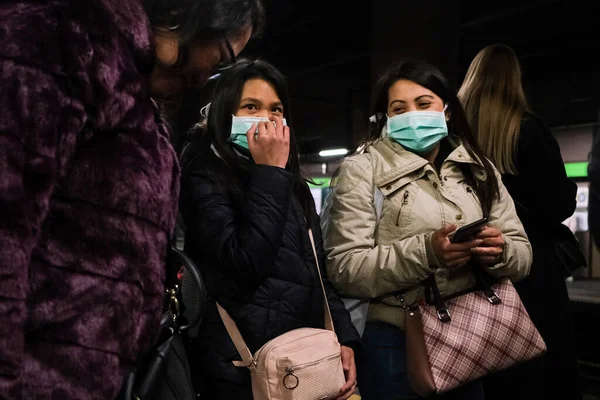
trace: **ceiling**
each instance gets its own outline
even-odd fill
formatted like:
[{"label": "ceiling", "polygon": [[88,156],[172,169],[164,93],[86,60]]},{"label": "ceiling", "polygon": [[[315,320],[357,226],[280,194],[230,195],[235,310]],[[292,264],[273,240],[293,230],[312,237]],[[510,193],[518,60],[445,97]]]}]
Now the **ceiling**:
[{"label": "ceiling", "polygon": [[[268,22],[265,34],[246,48],[242,54],[261,56],[280,68],[289,77],[294,118],[294,129],[299,141],[302,155],[306,162],[319,161],[317,154],[320,149],[353,146],[357,127],[366,126],[370,86],[373,78],[372,25],[372,16],[385,11],[388,0],[350,2],[335,0],[265,0]],[[460,84],[471,60],[482,47],[494,43],[504,43],[514,48],[522,63],[524,84],[530,103],[550,127],[596,122],[600,106],[600,69],[594,59],[600,51],[600,18],[591,6],[597,1],[575,0],[520,0],[484,1],[432,0],[419,6],[426,13],[443,12],[440,7],[459,7],[454,17],[459,25],[454,67],[455,87]],[[418,29],[431,29],[416,13],[411,23],[411,32],[388,38],[391,46],[402,48],[403,42],[419,35]],[[397,24],[403,23],[411,15],[401,15]],[[392,30],[397,33],[403,31],[401,26]]]}]

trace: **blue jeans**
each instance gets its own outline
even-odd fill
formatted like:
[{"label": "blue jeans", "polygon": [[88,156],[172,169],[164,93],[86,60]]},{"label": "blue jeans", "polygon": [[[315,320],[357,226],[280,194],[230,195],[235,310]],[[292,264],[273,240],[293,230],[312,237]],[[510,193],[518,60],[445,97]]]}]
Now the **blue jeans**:
[{"label": "blue jeans", "polygon": [[[364,400],[387,400],[418,399],[419,397],[412,391],[408,382],[405,359],[406,355],[406,337],[404,331],[392,325],[383,323],[368,323],[363,334],[363,344],[366,354],[366,364],[362,369],[365,376],[359,380],[359,388],[361,396]],[[478,381],[456,389],[443,395],[433,396],[436,400],[485,400],[482,386]]]}]

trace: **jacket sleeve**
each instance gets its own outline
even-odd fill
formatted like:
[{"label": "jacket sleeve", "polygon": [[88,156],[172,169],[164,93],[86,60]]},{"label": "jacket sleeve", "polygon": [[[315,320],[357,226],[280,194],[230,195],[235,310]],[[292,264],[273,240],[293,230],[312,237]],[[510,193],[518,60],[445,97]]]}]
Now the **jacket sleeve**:
[{"label": "jacket sleeve", "polygon": [[540,224],[547,224],[551,226],[562,222],[574,213],[576,205],[577,184],[567,177],[565,168],[558,143],[547,127],[535,117],[531,115],[525,118],[522,124],[519,137],[518,158],[517,168],[522,176],[521,181],[534,183],[530,185],[520,185],[518,198],[528,209],[527,214]]},{"label": "jacket sleeve", "polygon": [[193,245],[203,248],[221,269],[221,272],[238,285],[245,287],[257,287],[274,268],[278,250],[280,246],[292,196],[292,175],[283,169],[264,165],[253,165],[253,171],[242,205],[233,204],[222,186],[210,173],[191,173],[184,184],[188,185],[189,203],[192,209],[187,218],[186,225],[189,230],[192,223],[198,235],[189,235]]},{"label": "jacket sleeve", "polygon": [[413,236],[388,245],[376,244],[374,238],[376,219],[374,204],[374,192],[373,173],[368,154],[364,154],[355,159],[347,159],[340,168],[335,190],[333,191],[324,240],[328,275],[339,292],[344,295],[362,298],[374,298],[408,288],[422,281],[433,272],[438,263],[431,249],[430,240],[431,234]]},{"label": "jacket sleeve", "polygon": [[524,278],[529,274],[532,261],[532,248],[524,229],[523,225],[516,212],[514,201],[503,184],[499,172],[495,171],[498,180],[500,196],[492,205],[489,218],[489,225],[497,228],[502,232],[505,243],[503,254],[500,262],[488,268],[488,272],[493,276],[497,278],[501,278],[506,277],[515,282]]},{"label": "jacket sleeve", "polygon": [[[327,294],[327,298],[333,321],[335,330],[339,340],[340,344],[353,348],[356,354],[358,354],[360,345],[360,336],[352,322],[350,315],[331,282],[328,277],[326,266],[326,258],[322,238],[322,234],[320,224],[314,223],[312,227],[322,279]],[[318,222],[319,218],[315,210],[313,219]]]},{"label": "jacket sleeve", "polygon": [[33,249],[37,243],[42,225],[49,209],[51,195],[66,162],[66,158],[58,155],[69,153],[73,146],[76,134],[83,124],[70,117],[84,111],[77,103],[67,98],[55,75],[30,65],[25,65],[0,55],[0,265],[0,364],[0,399],[21,399],[23,362],[24,356],[24,325],[27,313],[26,304],[28,289],[28,267]]}]

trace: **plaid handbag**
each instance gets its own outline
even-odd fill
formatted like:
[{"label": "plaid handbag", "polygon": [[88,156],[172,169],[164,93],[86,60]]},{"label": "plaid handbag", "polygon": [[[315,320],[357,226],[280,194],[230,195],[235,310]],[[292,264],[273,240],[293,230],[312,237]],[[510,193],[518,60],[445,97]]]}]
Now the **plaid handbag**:
[{"label": "plaid handbag", "polygon": [[415,307],[406,307],[407,362],[408,378],[414,392],[423,397],[436,393],[443,393],[492,373],[540,356],[546,352],[546,345],[530,318],[510,280],[504,279],[491,284],[481,268],[473,267],[478,283],[474,290],[443,299],[440,294],[433,274],[425,281],[426,293],[425,300]]}]

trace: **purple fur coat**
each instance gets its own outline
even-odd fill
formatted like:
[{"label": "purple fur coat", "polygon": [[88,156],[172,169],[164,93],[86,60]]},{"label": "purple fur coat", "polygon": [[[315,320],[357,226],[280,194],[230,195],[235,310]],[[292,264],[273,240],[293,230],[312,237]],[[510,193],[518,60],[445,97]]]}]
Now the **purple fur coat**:
[{"label": "purple fur coat", "polygon": [[114,399],[129,368],[136,357],[153,343],[158,332],[162,303],[165,258],[169,232],[173,231],[179,187],[179,166],[166,131],[149,96],[148,78],[152,67],[151,29],[140,0],[8,0],[0,2],[0,400],[63,400]]}]

